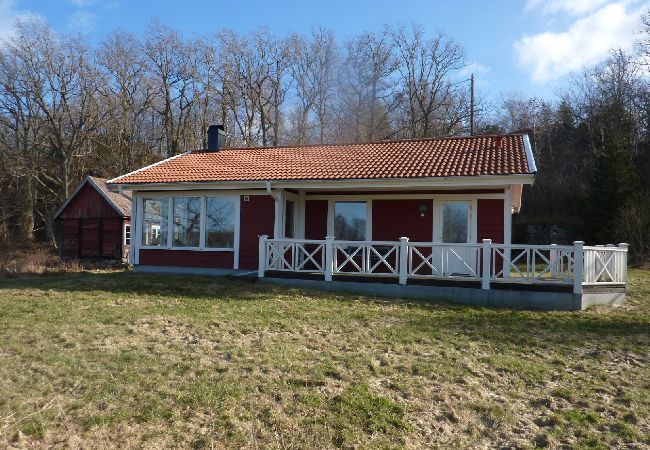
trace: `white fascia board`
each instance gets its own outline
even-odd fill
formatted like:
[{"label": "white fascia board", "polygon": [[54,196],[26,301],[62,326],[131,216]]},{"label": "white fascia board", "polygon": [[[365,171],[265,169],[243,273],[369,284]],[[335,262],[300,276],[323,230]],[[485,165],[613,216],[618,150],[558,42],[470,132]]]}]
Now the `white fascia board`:
[{"label": "white fascia board", "polygon": [[524,146],[528,163],[528,168],[529,172],[533,174],[537,172],[536,164],[534,158],[530,141],[528,134],[524,134],[523,137]]},{"label": "white fascia board", "polygon": [[124,177],[132,175],[140,172],[157,166],[164,163],[172,160],[179,157],[184,156],[192,152],[188,151],[183,153],[170,157],[160,161],[138,169],[106,181],[109,190],[116,192],[117,191],[123,190],[125,185],[118,182],[117,180]]},{"label": "white fascia board", "polygon": [[[503,187],[513,184],[533,184],[534,174],[526,174],[523,175],[483,176],[461,177],[441,177],[419,178],[389,179],[322,180],[286,180],[270,181],[272,188],[277,189],[309,189],[316,190],[339,189],[407,189],[440,188],[459,189],[485,187]],[[269,181],[265,180],[260,181],[238,182],[194,182],[172,183],[125,184],[121,185],[123,189],[136,191],[218,189],[226,190],[259,189],[267,190]]]}]

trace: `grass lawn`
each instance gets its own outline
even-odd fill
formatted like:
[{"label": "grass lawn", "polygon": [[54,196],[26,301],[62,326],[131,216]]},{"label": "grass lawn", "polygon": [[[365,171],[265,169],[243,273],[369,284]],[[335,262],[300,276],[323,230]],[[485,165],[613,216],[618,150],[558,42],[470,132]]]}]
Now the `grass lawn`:
[{"label": "grass lawn", "polygon": [[154,276],[117,272],[71,274],[0,279],[0,447],[258,447],[367,447],[603,447],[650,447],[650,271],[630,271],[628,303],[621,307],[578,312],[535,312],[433,304],[318,293],[267,286],[251,281],[222,278]]}]

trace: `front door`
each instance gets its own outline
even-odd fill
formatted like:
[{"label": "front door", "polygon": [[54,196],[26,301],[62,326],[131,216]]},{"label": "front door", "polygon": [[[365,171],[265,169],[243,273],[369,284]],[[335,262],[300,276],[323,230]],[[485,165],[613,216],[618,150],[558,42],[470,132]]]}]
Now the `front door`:
[{"label": "front door", "polygon": [[[442,242],[446,244],[469,244],[471,242],[471,202],[463,200],[442,201]],[[476,248],[462,245],[457,246],[451,245],[443,247],[442,259],[445,273],[453,275],[467,275],[476,276]]]}]

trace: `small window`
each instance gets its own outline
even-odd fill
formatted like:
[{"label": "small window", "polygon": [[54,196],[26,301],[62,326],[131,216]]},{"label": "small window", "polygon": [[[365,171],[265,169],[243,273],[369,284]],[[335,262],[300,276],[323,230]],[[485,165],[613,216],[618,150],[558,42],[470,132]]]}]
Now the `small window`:
[{"label": "small window", "polygon": [[207,197],[206,204],[206,218],[205,231],[206,229],[205,244],[207,248],[234,248],[235,220],[236,220],[235,213],[235,202],[233,198]]},{"label": "small window", "polygon": [[131,228],[130,224],[125,224],[124,227],[124,244],[125,246],[129,246],[130,245],[131,233]]},{"label": "small window", "polygon": [[167,240],[168,219],[169,209],[169,203],[168,198],[145,198],[143,201],[144,209],[144,216],[142,226],[142,245],[147,246],[166,246]]},{"label": "small window", "polygon": [[367,202],[335,202],[334,230],[335,238],[340,240],[353,241],[362,241],[366,240],[367,206]]},{"label": "small window", "polygon": [[295,210],[295,206],[293,201],[287,200],[285,203],[285,224],[284,222],[285,230],[285,238],[294,238],[294,224]]}]

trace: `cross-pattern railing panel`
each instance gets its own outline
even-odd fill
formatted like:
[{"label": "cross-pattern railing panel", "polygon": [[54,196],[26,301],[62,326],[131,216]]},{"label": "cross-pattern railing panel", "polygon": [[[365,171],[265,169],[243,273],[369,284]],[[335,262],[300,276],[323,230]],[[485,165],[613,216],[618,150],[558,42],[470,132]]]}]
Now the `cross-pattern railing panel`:
[{"label": "cross-pattern railing panel", "polygon": [[491,280],[505,279],[510,280],[522,280],[569,283],[574,279],[574,248],[569,246],[545,245],[519,245],[491,244]]},{"label": "cross-pattern railing panel", "polygon": [[453,277],[480,278],[481,244],[448,244],[438,243],[408,242],[408,277]]},{"label": "cross-pattern railing panel", "polygon": [[334,257],[333,273],[352,274],[398,275],[399,265],[399,244],[395,242],[377,242],[335,241],[333,253]]},{"label": "cross-pattern railing panel", "polygon": [[590,247],[584,247],[584,253],[583,282],[586,284],[615,284],[626,283],[627,279],[627,250],[612,246],[592,246]]},{"label": "cross-pattern railing panel", "polygon": [[324,242],[315,240],[285,240],[266,240],[266,263],[265,270],[302,272],[324,272],[324,267],[325,251]]}]

